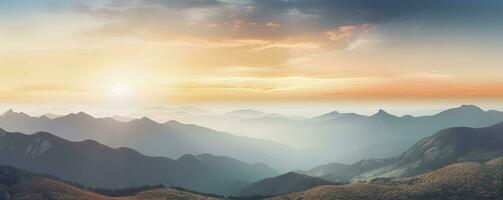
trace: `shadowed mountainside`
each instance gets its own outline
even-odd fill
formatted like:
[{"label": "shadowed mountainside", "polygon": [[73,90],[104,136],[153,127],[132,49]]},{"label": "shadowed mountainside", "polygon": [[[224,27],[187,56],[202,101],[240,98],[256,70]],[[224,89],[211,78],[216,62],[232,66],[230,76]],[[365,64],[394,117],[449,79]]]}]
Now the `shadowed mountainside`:
[{"label": "shadowed mountainside", "polygon": [[422,140],[400,156],[396,158],[377,160],[364,160],[351,165],[347,165],[334,163],[319,166],[303,173],[313,176],[326,178],[328,180],[352,181],[361,180],[367,180],[378,177],[409,177],[425,173],[453,163],[468,161],[482,162],[503,156],[503,123],[484,128],[471,128],[461,127],[451,128],[440,131],[434,135],[426,138]]},{"label": "shadowed mountainside", "polygon": [[132,148],[146,155],[172,157],[179,157],[186,154],[202,154],[207,153],[232,157],[248,162],[263,162],[275,167],[281,166],[280,160],[286,157],[290,151],[288,147],[270,141],[237,136],[194,125],[184,124],[172,121],[161,124],[147,118],[136,119],[126,122],[120,122],[111,118],[95,118],[85,113],[81,112],[52,119],[44,116],[40,117],[32,117],[23,113],[17,113],[10,110],[0,116],[0,127],[8,131],[27,133],[35,133],[41,131],[45,131],[71,141],[79,141],[91,139],[112,147],[127,147]]},{"label": "shadowed mountainside", "polygon": [[183,191],[167,188],[144,191],[132,196],[120,197],[110,197],[91,192],[66,183],[56,178],[43,175],[38,175],[15,168],[7,166],[0,166],[0,199],[3,200],[58,200],[120,200],[147,200],[170,199],[190,200],[217,199]]},{"label": "shadowed mountainside", "polygon": [[95,187],[112,188],[119,188],[161,183],[168,186],[178,186],[197,191],[221,194],[233,194],[249,184],[264,178],[277,175],[275,171],[264,164],[248,164],[228,157],[205,154],[197,156],[185,155],[175,160],[163,157],[151,157],[145,156],[131,149],[125,148],[114,149],[91,140],[80,142],[71,142],[48,133],[42,132],[31,135],[26,135],[18,133],[11,133],[0,130],[0,164],[7,164],[34,172],[53,175],[69,181]]}]

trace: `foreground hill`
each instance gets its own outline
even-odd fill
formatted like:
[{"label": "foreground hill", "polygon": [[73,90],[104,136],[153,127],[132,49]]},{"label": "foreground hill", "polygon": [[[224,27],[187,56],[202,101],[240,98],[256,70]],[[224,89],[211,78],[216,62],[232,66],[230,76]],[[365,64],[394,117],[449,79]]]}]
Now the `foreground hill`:
[{"label": "foreground hill", "polygon": [[15,168],[7,166],[0,166],[0,200],[71,200],[146,200],[169,199],[197,200],[202,199],[215,199],[215,198],[194,194],[188,192],[171,189],[158,189],[142,192],[133,196],[119,197],[110,197],[88,191],[63,182],[56,178],[34,174]]},{"label": "foreground hill", "polygon": [[322,177],[334,177],[343,181],[367,180],[378,177],[409,177],[435,170],[447,165],[459,162],[468,161],[482,162],[503,156],[503,123],[484,128],[469,128],[463,127],[451,128],[440,131],[434,135],[426,138],[422,140],[400,156],[395,158],[376,160],[366,160],[358,162],[352,165],[343,165],[335,163],[320,166],[303,173],[313,176]]},{"label": "foreground hill", "polygon": [[290,150],[285,146],[270,141],[241,137],[222,132],[215,131],[210,129],[193,125],[179,123],[175,121],[170,121],[161,124],[147,118],[136,119],[126,122],[120,122],[111,118],[95,118],[83,112],[68,115],[52,119],[44,116],[40,117],[34,117],[21,113],[17,113],[10,110],[0,116],[0,127],[8,131],[27,133],[35,133],[40,131],[44,131],[52,133],[62,138],[72,141],[80,141],[89,139],[97,141],[111,147],[127,147],[135,149],[144,154],[154,156],[177,157],[187,154],[200,154],[207,153],[232,157],[248,162],[264,162],[274,166],[279,165],[279,158],[283,158]]},{"label": "foreground hill", "polygon": [[310,188],[322,185],[328,185],[333,184],[323,179],[317,178],[312,177],[301,174],[291,172],[278,176],[264,179],[258,182],[254,183],[242,190],[239,194],[241,196],[251,196],[255,195],[266,196],[274,196],[282,194],[285,194],[302,191]]},{"label": "foreground hill", "polygon": [[96,187],[111,188],[120,188],[150,184],[157,184],[161,183],[165,185],[181,187],[197,191],[221,194],[231,194],[238,191],[243,187],[264,178],[277,175],[275,171],[264,164],[248,164],[232,158],[207,154],[197,156],[185,155],[176,160],[163,157],[151,157],[145,156],[131,149],[125,148],[114,149],[91,140],[80,142],[71,142],[48,133],[42,132],[31,135],[26,135],[19,133],[11,133],[0,130],[0,164],[7,164],[34,172],[53,175],[69,181]]},{"label": "foreground hill", "polygon": [[503,158],[499,158],[485,163],[466,162],[450,165],[423,175],[407,179],[379,179],[366,183],[356,183],[338,186],[324,186],[316,187],[306,191],[277,197],[271,199],[278,200],[315,200],[357,199],[389,200],[404,199],[483,199],[500,199],[503,195]]}]

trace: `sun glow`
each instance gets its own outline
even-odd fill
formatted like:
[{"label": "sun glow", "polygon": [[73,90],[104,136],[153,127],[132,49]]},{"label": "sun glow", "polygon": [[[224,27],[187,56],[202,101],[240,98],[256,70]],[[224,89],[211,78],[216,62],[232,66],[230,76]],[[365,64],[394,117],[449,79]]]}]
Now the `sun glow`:
[{"label": "sun glow", "polygon": [[121,96],[130,94],[130,90],[125,86],[121,84],[115,84],[112,88],[112,93],[117,96]]}]

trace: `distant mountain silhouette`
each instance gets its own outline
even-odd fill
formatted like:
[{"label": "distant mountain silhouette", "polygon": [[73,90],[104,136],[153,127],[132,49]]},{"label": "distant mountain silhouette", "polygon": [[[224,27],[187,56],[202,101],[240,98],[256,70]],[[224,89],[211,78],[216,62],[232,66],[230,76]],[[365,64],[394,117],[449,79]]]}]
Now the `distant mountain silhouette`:
[{"label": "distant mountain silhouette", "polygon": [[[184,115],[186,121],[193,121],[235,133],[280,141],[281,144],[265,140],[242,137],[197,126],[170,121],[161,124],[147,118],[138,119],[125,122],[119,122],[111,118],[95,118],[85,113],[72,114],[54,119],[43,117],[31,117],[25,114],[11,111],[0,116],[0,127],[6,130],[28,133],[34,133],[38,131],[47,131],[64,138],[74,141],[92,139],[113,147],[123,146],[133,148],[147,155],[174,157],[179,157],[185,154],[199,154],[208,153],[233,157],[248,162],[264,162],[271,166],[284,172],[301,169],[311,168],[319,164],[336,161],[340,163],[353,163],[363,159],[379,159],[398,156],[420,140],[446,128],[461,126],[472,127],[485,127],[503,121],[503,112],[491,110],[487,112],[474,105],[465,105],[428,116],[396,116],[381,110],[369,116],[352,113],[331,112],[311,119],[294,119],[279,115],[266,114],[265,116],[253,118],[230,117],[216,114],[204,116]],[[198,108],[192,109],[180,109],[185,111],[199,112]],[[295,152],[282,143],[300,150]],[[243,112],[258,112],[245,110]]]},{"label": "distant mountain silhouette", "polygon": [[[446,128],[462,126],[479,128],[489,126],[503,121],[503,112],[493,111],[485,111],[473,105],[465,105],[460,107],[446,110],[435,115],[415,117],[411,116],[395,116],[383,110],[379,110],[376,114],[368,116],[351,113],[332,112],[321,116],[306,120],[286,122],[283,121],[279,124],[282,128],[273,133],[269,132],[272,138],[284,138],[282,143],[295,147],[310,149],[312,162],[327,162],[335,160],[345,163],[350,163],[369,158],[383,158],[397,156],[421,139],[432,135],[438,131]],[[256,122],[253,126],[260,127]]]},{"label": "distant mountain silhouette", "polygon": [[93,140],[88,140],[81,142],[71,142],[45,132],[39,132],[32,135],[26,135],[19,133],[11,133],[0,130],[0,164],[10,165],[38,173],[53,175],[69,181],[96,187],[111,188],[119,188],[162,183],[168,186],[177,186],[197,191],[221,194],[233,194],[249,184],[266,177],[277,175],[275,171],[264,164],[248,164],[228,157],[205,154],[197,156],[185,155],[175,160],[163,157],[148,157],[128,148],[120,148],[114,149],[103,145]]},{"label": "distant mountain silhouette", "polygon": [[270,114],[267,113],[253,110],[247,109],[249,110],[237,110],[225,113],[224,115],[227,116],[245,118],[253,118],[264,117]]},{"label": "distant mountain silhouette", "polygon": [[[226,122],[227,126],[220,124],[219,129],[232,133],[263,138],[279,142],[302,151],[296,154],[297,159],[289,164],[302,168],[312,167],[314,163],[325,163],[335,160],[342,163],[352,163],[363,159],[378,158],[385,158],[399,155],[420,140],[431,135],[440,130],[447,128],[459,126],[476,127],[485,127],[503,121],[503,112],[493,110],[485,111],[475,105],[464,105],[459,107],[446,110],[435,115],[414,117],[409,115],[401,116],[396,116],[381,109],[373,115],[364,115],[353,113],[344,113],[335,111],[308,119],[298,119],[282,116],[274,116],[268,115],[260,117],[242,119],[234,121],[230,120]],[[207,124],[208,128],[212,126],[211,122]],[[287,170],[296,170],[291,168]]]},{"label": "distant mountain silhouette", "polygon": [[149,116],[158,118],[162,118],[162,121],[171,120],[175,119],[179,117],[192,116],[211,116],[217,114],[213,112],[205,109],[204,109],[191,106],[181,107],[172,107],[174,108],[168,107],[157,106],[155,107],[147,107],[140,110],[135,113],[134,113],[129,117],[139,118],[137,117]]},{"label": "distant mountain silhouette", "polygon": [[[156,121],[168,121],[173,120],[188,124],[195,124],[215,130],[233,133],[237,135],[249,137],[262,138],[270,140],[275,138],[268,138],[269,133],[276,132],[276,119],[284,118],[286,121],[290,122],[294,119],[299,119],[299,117],[285,116],[277,114],[258,111],[250,109],[235,110],[224,113],[218,113],[195,107],[168,108],[164,107],[149,107],[140,110],[129,117],[139,118],[145,116],[150,117]],[[261,120],[255,124],[254,119]],[[269,122],[269,120],[274,120],[274,122]],[[268,123],[263,125],[261,122]]]},{"label": "distant mountain silhouette", "polygon": [[498,158],[486,163],[467,162],[449,165],[426,174],[407,179],[376,179],[367,183],[355,183],[337,186],[322,186],[313,188],[305,191],[272,198],[272,200],[291,200],[289,199],[324,200],[367,199],[380,200],[413,199],[496,199],[500,199],[503,195],[503,158]]},{"label": "distant mountain silhouette", "polygon": [[126,199],[133,200],[175,199],[195,200],[202,199],[217,199],[183,191],[172,189],[156,189],[142,192],[133,196],[121,197],[110,197],[84,190],[83,189],[66,183],[56,178],[44,175],[34,174],[23,170],[8,166],[0,166],[0,200],[20,200],[24,199],[37,200],[89,200],[122,200]]},{"label": "distant mountain silhouette", "polygon": [[185,154],[202,154],[207,153],[228,156],[248,162],[264,162],[275,166],[279,166],[282,158],[290,152],[289,148],[283,145],[269,141],[237,136],[194,125],[184,124],[174,121],[169,121],[162,124],[145,117],[124,122],[120,122],[111,118],[96,118],[83,112],[75,113],[53,119],[45,117],[32,117],[23,113],[18,113],[10,110],[0,116],[0,127],[8,131],[27,133],[33,133],[41,131],[49,132],[68,140],[75,141],[79,141],[91,139],[112,147],[128,147],[133,148],[147,155],[173,157],[179,157]]},{"label": "distant mountain silhouette", "polygon": [[484,128],[471,128],[463,127],[451,128],[442,130],[435,134],[422,140],[400,156],[395,158],[383,159],[364,160],[351,165],[346,165],[334,163],[319,166],[303,173],[313,176],[325,178],[329,180],[353,181],[360,180],[368,180],[379,177],[408,177],[418,175],[432,171],[453,163],[468,161],[483,162],[503,156],[503,122],[492,126]]},{"label": "distant mountain silhouette", "polygon": [[117,121],[122,122],[128,122],[134,120],[134,118],[127,117],[116,115],[109,117]]},{"label": "distant mountain silhouette", "polygon": [[40,116],[40,117],[44,116],[49,118],[52,119],[60,117],[64,116],[63,115],[59,115],[50,113],[46,113],[46,114]]},{"label": "distant mountain silhouette", "polygon": [[295,192],[299,192],[310,188],[322,185],[328,185],[333,184],[323,179],[311,177],[306,175],[300,174],[294,172],[290,172],[285,174],[271,178],[267,178],[252,184],[244,189],[238,194],[241,196],[251,196],[255,195],[266,196],[274,196],[278,195],[291,193]]},{"label": "distant mountain silhouette", "polygon": [[254,118],[250,118],[240,119],[234,122],[229,123],[225,128],[225,130],[234,133],[238,133],[255,137],[267,139],[282,142],[286,141],[287,137],[284,135],[279,135],[278,133],[292,126],[292,122],[293,123],[297,121],[284,116],[269,114],[261,117]]}]

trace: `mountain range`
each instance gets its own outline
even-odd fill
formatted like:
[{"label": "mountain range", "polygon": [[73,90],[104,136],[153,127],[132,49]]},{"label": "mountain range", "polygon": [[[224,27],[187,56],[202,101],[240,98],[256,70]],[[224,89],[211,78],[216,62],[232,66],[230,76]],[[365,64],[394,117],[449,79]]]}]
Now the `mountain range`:
[{"label": "mountain range", "polygon": [[217,131],[191,124],[184,124],[174,121],[170,121],[161,124],[145,117],[125,122],[121,122],[111,118],[96,118],[83,112],[75,113],[52,119],[44,116],[38,117],[33,117],[23,113],[19,113],[9,110],[0,116],[0,127],[8,131],[27,133],[35,133],[41,131],[45,131],[71,141],[80,141],[91,139],[112,147],[127,147],[135,149],[144,154],[152,156],[179,157],[186,154],[202,154],[206,153],[231,157],[251,163],[263,162],[278,168],[282,167],[281,159],[288,157],[291,149],[283,145],[270,141],[237,136],[227,133]]},{"label": "mountain range", "polygon": [[352,163],[363,159],[376,158],[384,158],[397,156],[420,140],[433,134],[442,129],[459,126],[474,127],[485,127],[503,121],[503,112],[492,110],[486,111],[474,105],[462,105],[462,106],[445,110],[436,114],[427,116],[413,116],[409,115],[395,116],[382,109],[371,115],[363,115],[355,113],[343,113],[335,111],[311,118],[297,118],[252,110],[239,110],[221,114],[193,115],[186,115],[182,118],[176,118],[185,123],[192,123],[242,136],[252,137],[270,140],[286,145],[297,150],[295,158],[282,162],[303,168],[316,166],[313,163],[324,163],[336,160],[343,163]]},{"label": "mountain range", "polygon": [[[336,160],[343,163],[352,163],[363,159],[374,158],[384,158],[398,156],[420,140],[446,128],[462,126],[478,128],[490,126],[503,121],[503,112],[491,110],[487,111],[472,105],[465,105],[460,107],[446,110],[434,115],[416,117],[408,115],[400,117],[392,115],[383,110],[379,110],[376,114],[368,116],[351,113],[344,113],[334,112],[306,120],[286,122],[285,119],[279,120],[279,125],[274,126],[264,122],[264,126],[253,124],[256,127],[284,127],[273,132],[271,137],[282,138],[282,143],[293,147],[304,148],[304,157],[308,157],[310,163],[324,163]],[[253,120],[256,122],[261,120]]]},{"label": "mountain range", "polygon": [[[8,111],[0,117],[0,126],[6,130],[27,133],[34,133],[38,131],[46,131],[72,141],[91,139],[112,147],[129,147],[147,155],[173,157],[179,157],[185,154],[202,154],[207,153],[232,157],[249,163],[263,162],[282,172],[310,168],[323,163],[335,161],[346,164],[356,162],[363,159],[380,159],[398,156],[420,140],[446,128],[459,126],[474,127],[484,127],[503,121],[503,112],[492,110],[486,111],[474,105],[465,105],[446,110],[432,116],[396,116],[380,109],[376,114],[368,116],[354,113],[342,113],[335,111],[309,119],[300,119],[252,110],[239,110],[221,114],[193,107],[173,109],[163,108],[150,108],[140,113],[156,112],[165,113],[183,113],[185,122],[201,122],[206,125],[230,132],[221,132],[191,124],[185,124],[174,121],[159,123],[145,117],[137,119],[119,121],[112,118],[96,118],[82,112],[51,119],[47,117],[32,117],[25,114]],[[238,136],[237,135],[253,136],[270,140]]]},{"label": "mountain range", "polygon": [[205,154],[196,156],[187,154],[175,160],[170,158],[145,156],[130,148],[111,148],[92,140],[87,140],[80,142],[71,142],[46,132],[40,132],[30,135],[6,132],[0,129],[0,164],[9,165],[37,173],[54,175],[68,181],[95,187],[110,188],[120,188],[161,183],[168,186],[181,187],[197,191],[229,195],[233,194],[249,184],[264,178],[278,175],[276,171],[264,164],[250,164],[228,157]]},{"label": "mountain range", "polygon": [[[250,164],[225,156],[214,156],[210,154],[193,155],[185,154],[176,159],[146,156],[132,149],[122,147],[114,148],[103,145],[93,140],[85,140],[78,142],[70,141],[46,132],[38,132],[28,135],[0,130],[0,164],[9,165],[36,173],[54,175],[66,181],[97,187],[119,188],[161,183],[165,185],[181,187],[196,191],[226,195],[253,196],[277,196],[272,199],[459,199],[463,198],[478,199],[496,199],[503,194],[503,121],[490,126],[480,128],[458,127],[444,129],[423,138],[397,156],[382,158],[364,159],[352,164],[332,163],[317,166],[309,170],[290,172],[282,175],[264,164]],[[98,119],[83,113],[73,114],[53,119],[45,117],[31,117],[22,113],[9,111],[0,117],[7,124],[8,119],[18,122],[19,118],[25,118],[27,123],[40,122],[37,120],[56,121],[70,117],[84,118],[89,124],[73,124],[67,128],[80,128],[91,125],[100,125],[100,131],[109,126],[114,131],[136,130],[134,124],[139,122],[143,134],[156,133],[156,127],[164,125],[145,118],[122,122],[107,118]],[[439,120],[442,115],[449,121],[458,116],[458,122],[467,122],[472,117],[465,113],[470,113],[481,118],[479,125],[499,117],[500,111],[485,111],[473,106],[463,106],[458,108],[445,111],[435,116]],[[364,116],[353,114],[342,114],[337,120],[362,120],[367,124],[384,125],[394,120],[400,120],[411,116],[397,117],[380,110],[375,116]],[[209,130],[198,126],[187,129],[192,126],[171,121],[164,124],[170,125],[170,132],[177,132],[176,125],[183,130]],[[38,195],[54,189],[39,185],[52,185],[48,181],[27,188],[43,187],[31,195]],[[12,187],[1,182],[0,196],[14,195]],[[331,116],[341,114],[333,113],[320,118],[312,119],[313,123],[324,123],[331,120]],[[159,194],[182,194],[175,191],[161,190]],[[117,129],[116,124],[122,125],[124,129]],[[107,127],[100,123],[109,122]],[[92,133],[92,128],[84,133]],[[150,130],[143,127],[155,127]],[[337,185],[345,182],[349,184]],[[433,116],[427,116],[428,120]]]}]

